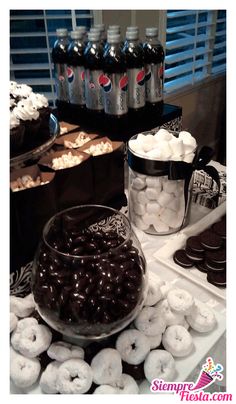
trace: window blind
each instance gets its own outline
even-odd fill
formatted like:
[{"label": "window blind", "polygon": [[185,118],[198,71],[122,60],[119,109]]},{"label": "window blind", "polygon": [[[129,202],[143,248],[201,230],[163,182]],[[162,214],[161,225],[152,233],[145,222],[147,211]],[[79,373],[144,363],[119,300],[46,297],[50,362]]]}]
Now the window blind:
[{"label": "window blind", "polygon": [[21,83],[25,83],[33,87],[33,91],[42,93],[48,98],[51,105],[55,103],[56,98],[51,59],[51,51],[56,38],[56,28],[66,28],[70,31],[80,25],[84,25],[89,28],[93,21],[93,13],[89,10],[10,10],[10,79]]}]

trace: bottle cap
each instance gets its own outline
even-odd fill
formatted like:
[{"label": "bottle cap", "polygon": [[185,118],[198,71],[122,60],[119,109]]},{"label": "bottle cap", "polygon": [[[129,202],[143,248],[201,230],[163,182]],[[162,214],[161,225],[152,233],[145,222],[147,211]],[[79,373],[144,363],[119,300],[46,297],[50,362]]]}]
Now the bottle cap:
[{"label": "bottle cap", "polygon": [[76,31],[71,31],[71,34],[70,32],[71,39],[83,39],[83,32],[79,30],[74,30]]},{"label": "bottle cap", "polygon": [[118,28],[119,29],[115,28],[110,29],[110,27],[107,31],[107,35],[112,34],[120,34],[120,29]]},{"label": "bottle cap", "polygon": [[100,32],[104,32],[105,30],[105,24],[97,24],[93,26],[95,27],[93,28],[96,28],[100,30]]},{"label": "bottle cap", "polygon": [[93,30],[91,33],[91,30],[88,34],[88,40],[91,41],[99,41],[100,39],[100,32],[98,31],[93,32]]},{"label": "bottle cap", "polygon": [[57,38],[58,37],[67,37],[68,35],[68,30],[65,28],[58,28],[60,29],[56,29]]},{"label": "bottle cap", "polygon": [[158,35],[158,28],[156,27],[148,27],[145,32],[146,34],[146,36],[151,37],[159,36]]},{"label": "bottle cap", "polygon": [[101,32],[99,28],[93,27],[91,27],[89,32],[95,32],[96,34],[96,32],[100,34],[100,32]]},{"label": "bottle cap", "polygon": [[131,40],[137,40],[139,39],[139,35],[138,31],[126,31],[126,39]]},{"label": "bottle cap", "polygon": [[127,32],[130,31],[128,32],[133,31],[138,31],[139,33],[139,27],[137,26],[129,26],[126,28],[126,32]]},{"label": "bottle cap", "polygon": [[81,31],[83,34],[87,32],[87,27],[85,26],[79,26],[75,27],[76,32],[77,31]]},{"label": "bottle cap", "polygon": [[121,38],[120,34],[109,33],[107,38],[107,42],[110,44],[120,43],[121,39]]},{"label": "bottle cap", "polygon": [[114,30],[118,30],[120,33],[120,25],[109,25],[108,30],[111,30],[109,29]]}]

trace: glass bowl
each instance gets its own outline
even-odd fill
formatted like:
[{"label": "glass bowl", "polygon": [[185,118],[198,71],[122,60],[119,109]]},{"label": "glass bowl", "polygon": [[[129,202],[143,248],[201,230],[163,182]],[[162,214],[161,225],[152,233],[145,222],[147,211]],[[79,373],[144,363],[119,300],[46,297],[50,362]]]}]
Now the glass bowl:
[{"label": "glass bowl", "polygon": [[136,316],[142,308],[147,292],[146,262],[139,242],[132,230],[130,223],[126,216],[111,208],[99,205],[80,205],[60,212],[51,218],[44,228],[42,238],[35,256],[32,273],[32,290],[39,314],[51,327],[67,336],[80,339],[97,340],[107,337],[125,328]]}]

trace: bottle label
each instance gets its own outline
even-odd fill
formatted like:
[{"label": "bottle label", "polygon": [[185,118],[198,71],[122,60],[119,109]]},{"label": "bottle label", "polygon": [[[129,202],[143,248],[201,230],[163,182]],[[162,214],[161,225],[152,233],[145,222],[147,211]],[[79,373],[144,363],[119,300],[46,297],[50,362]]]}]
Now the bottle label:
[{"label": "bottle label", "polygon": [[133,68],[127,70],[128,76],[128,83],[129,87],[128,96],[128,107],[137,109],[145,106],[145,72],[144,68]]},{"label": "bottle label", "polygon": [[104,102],[104,109],[106,114],[117,115],[122,115],[128,113],[128,76],[124,73],[105,73],[102,78],[102,82]]},{"label": "bottle label", "polygon": [[67,66],[67,74],[69,91],[69,95],[70,101],[72,104],[81,105],[85,105],[85,70],[83,66]]},{"label": "bottle label", "polygon": [[54,74],[56,87],[56,91],[58,100],[68,102],[69,100],[69,93],[67,75],[67,68],[66,64],[62,64],[56,63],[54,65]]},{"label": "bottle label", "polygon": [[103,97],[102,82],[102,78],[103,74],[102,70],[93,70],[85,69],[85,94],[86,106],[88,109],[97,110],[103,110]]},{"label": "bottle label", "polygon": [[163,70],[164,68],[163,63],[153,64],[154,63],[150,64],[146,64],[145,66],[146,96],[146,101],[151,103],[155,103],[159,102],[163,100]]}]

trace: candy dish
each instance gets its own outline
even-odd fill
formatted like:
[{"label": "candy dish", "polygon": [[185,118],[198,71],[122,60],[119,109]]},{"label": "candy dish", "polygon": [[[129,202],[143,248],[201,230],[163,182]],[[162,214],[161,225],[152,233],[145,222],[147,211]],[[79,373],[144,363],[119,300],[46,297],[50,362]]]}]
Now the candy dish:
[{"label": "candy dish", "polygon": [[65,335],[81,339],[101,339],[119,331],[129,324],[141,309],[146,295],[146,263],[138,240],[133,232],[126,216],[116,210],[100,205],[83,205],[60,212],[48,221],[44,229],[43,236],[34,260],[32,276],[32,291],[41,317],[53,328]]}]

